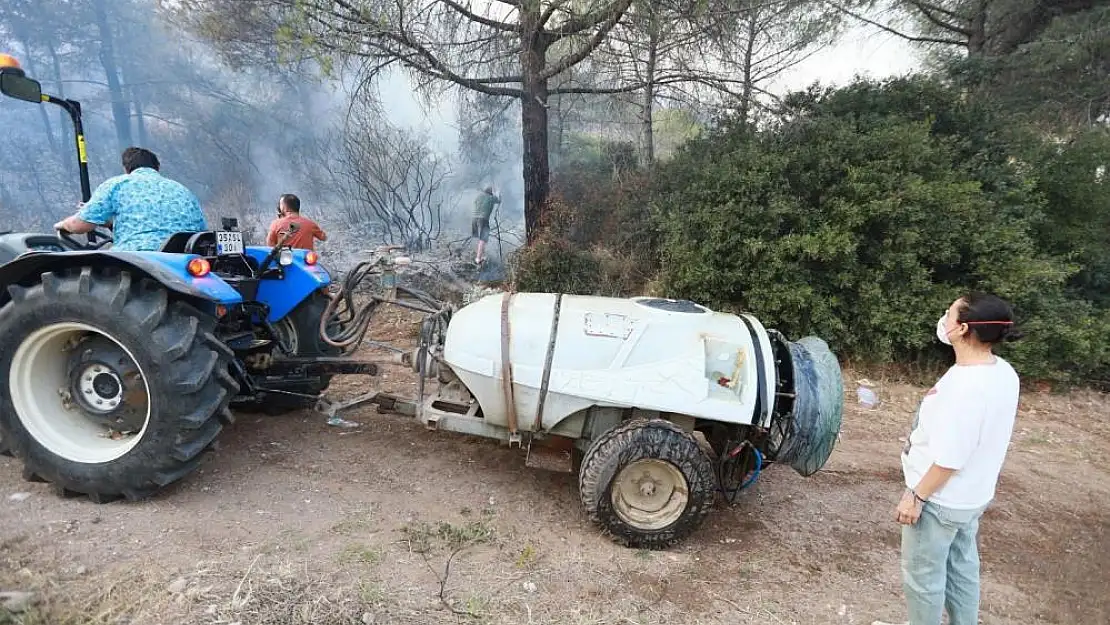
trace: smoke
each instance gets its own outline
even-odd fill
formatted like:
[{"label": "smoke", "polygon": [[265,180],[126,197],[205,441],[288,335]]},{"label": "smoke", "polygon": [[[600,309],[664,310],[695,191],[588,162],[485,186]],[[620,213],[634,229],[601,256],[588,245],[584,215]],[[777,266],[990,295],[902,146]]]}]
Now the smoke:
[{"label": "smoke", "polygon": [[[14,0],[0,10],[0,52],[14,53],[48,92],[82,101],[93,186],[120,172],[119,153],[127,145],[143,145],[158,153],[165,173],[195,191],[211,218],[235,216],[259,237],[273,216],[278,196],[285,192],[300,195],[305,213],[328,225],[340,241],[347,232],[340,207],[343,176],[339,155],[345,133],[366,131],[349,124],[351,106],[372,97],[384,123],[426,139],[428,147],[449,164],[450,172],[443,187],[443,240],[464,242],[469,233],[470,210],[479,188],[495,185],[502,199],[497,221],[506,240],[492,251],[515,247],[512,232],[522,230],[523,194],[518,105],[509,106],[500,117],[477,133],[466,102],[470,96],[451,89],[425,98],[406,74],[395,72],[383,76],[372,90],[357,89],[358,68],[341,68],[326,76],[310,62],[293,67],[256,62],[232,66],[214,48],[167,22],[157,3],[130,0],[84,0],[80,2]],[[55,108],[0,98],[0,121],[6,129],[0,138],[0,213],[7,225],[44,230],[59,217],[72,213],[79,198],[71,125]],[[99,5],[107,12],[111,28],[102,32],[88,13]]]}]

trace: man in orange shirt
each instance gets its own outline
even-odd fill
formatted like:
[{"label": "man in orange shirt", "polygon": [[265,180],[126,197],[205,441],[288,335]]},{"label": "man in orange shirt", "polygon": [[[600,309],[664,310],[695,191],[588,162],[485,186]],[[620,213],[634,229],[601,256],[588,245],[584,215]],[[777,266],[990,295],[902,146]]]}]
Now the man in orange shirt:
[{"label": "man in orange shirt", "polygon": [[298,197],[292,194],[284,194],[279,198],[278,213],[279,217],[271,224],[267,238],[267,245],[274,246],[288,233],[290,224],[296,223],[299,229],[287,240],[286,245],[292,248],[314,250],[314,240],[327,241],[327,235],[316,222],[300,215],[300,201]]}]

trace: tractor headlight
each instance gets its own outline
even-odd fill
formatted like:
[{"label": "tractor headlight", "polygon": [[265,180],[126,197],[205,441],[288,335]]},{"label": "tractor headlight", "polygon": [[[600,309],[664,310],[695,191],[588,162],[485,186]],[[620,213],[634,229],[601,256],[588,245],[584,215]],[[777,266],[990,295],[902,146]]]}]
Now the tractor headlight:
[{"label": "tractor headlight", "polygon": [[282,266],[290,266],[293,262],[293,253],[291,249],[287,248],[281,250],[279,257],[279,264]]}]

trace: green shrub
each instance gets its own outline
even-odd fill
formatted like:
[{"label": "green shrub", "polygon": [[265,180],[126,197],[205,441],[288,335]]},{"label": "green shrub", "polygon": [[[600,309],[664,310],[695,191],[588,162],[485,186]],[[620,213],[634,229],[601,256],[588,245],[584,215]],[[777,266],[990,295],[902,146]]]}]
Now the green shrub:
[{"label": "green shrub", "polygon": [[665,295],[690,298],[723,309],[747,309],[790,335],[819,334],[845,356],[877,363],[951,357],[934,339],[934,324],[952,300],[971,288],[991,291],[1013,302],[1028,336],[1025,341],[1003,349],[1025,375],[1062,381],[1080,381],[1103,375],[1110,367],[1108,314],[1087,302],[1069,300],[1064,287],[1076,269],[1040,244],[1035,235],[1045,229],[1045,199],[1029,169],[1010,157],[1015,144],[988,111],[978,110],[934,81],[920,79],[853,85],[845,90],[795,96],[791,113],[774,128],[758,133],[726,126],[687,147],[658,172],[652,202],[662,233],[663,266],[660,279]]},{"label": "green shrub", "polygon": [[578,219],[584,212],[557,200],[550,203],[545,215],[544,227],[534,243],[517,251],[510,261],[511,279],[517,291],[549,292],[584,295],[626,296],[635,295],[649,274],[641,271],[640,263],[635,256],[598,243],[574,241],[566,234],[571,230],[579,228]]},{"label": "green shrub", "polygon": [[1028,167],[1037,174],[1039,188],[1045,194],[1047,219],[1041,223],[1037,233],[1038,239],[1046,251],[1067,257],[1080,268],[1068,285],[1077,297],[1090,300],[1102,308],[1110,308],[1110,170],[1110,133],[1104,128],[1094,128],[1078,134],[1066,143],[1048,142],[1031,155]]}]

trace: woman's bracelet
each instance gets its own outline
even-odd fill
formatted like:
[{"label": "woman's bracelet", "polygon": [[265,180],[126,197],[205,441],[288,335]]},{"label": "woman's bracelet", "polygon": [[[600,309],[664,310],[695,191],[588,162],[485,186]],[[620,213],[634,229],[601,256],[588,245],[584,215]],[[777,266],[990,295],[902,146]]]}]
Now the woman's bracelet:
[{"label": "woman's bracelet", "polygon": [[910,489],[911,494],[912,494],[916,501],[918,501],[922,503],[926,503],[926,500],[922,498],[918,495],[914,489]]}]

